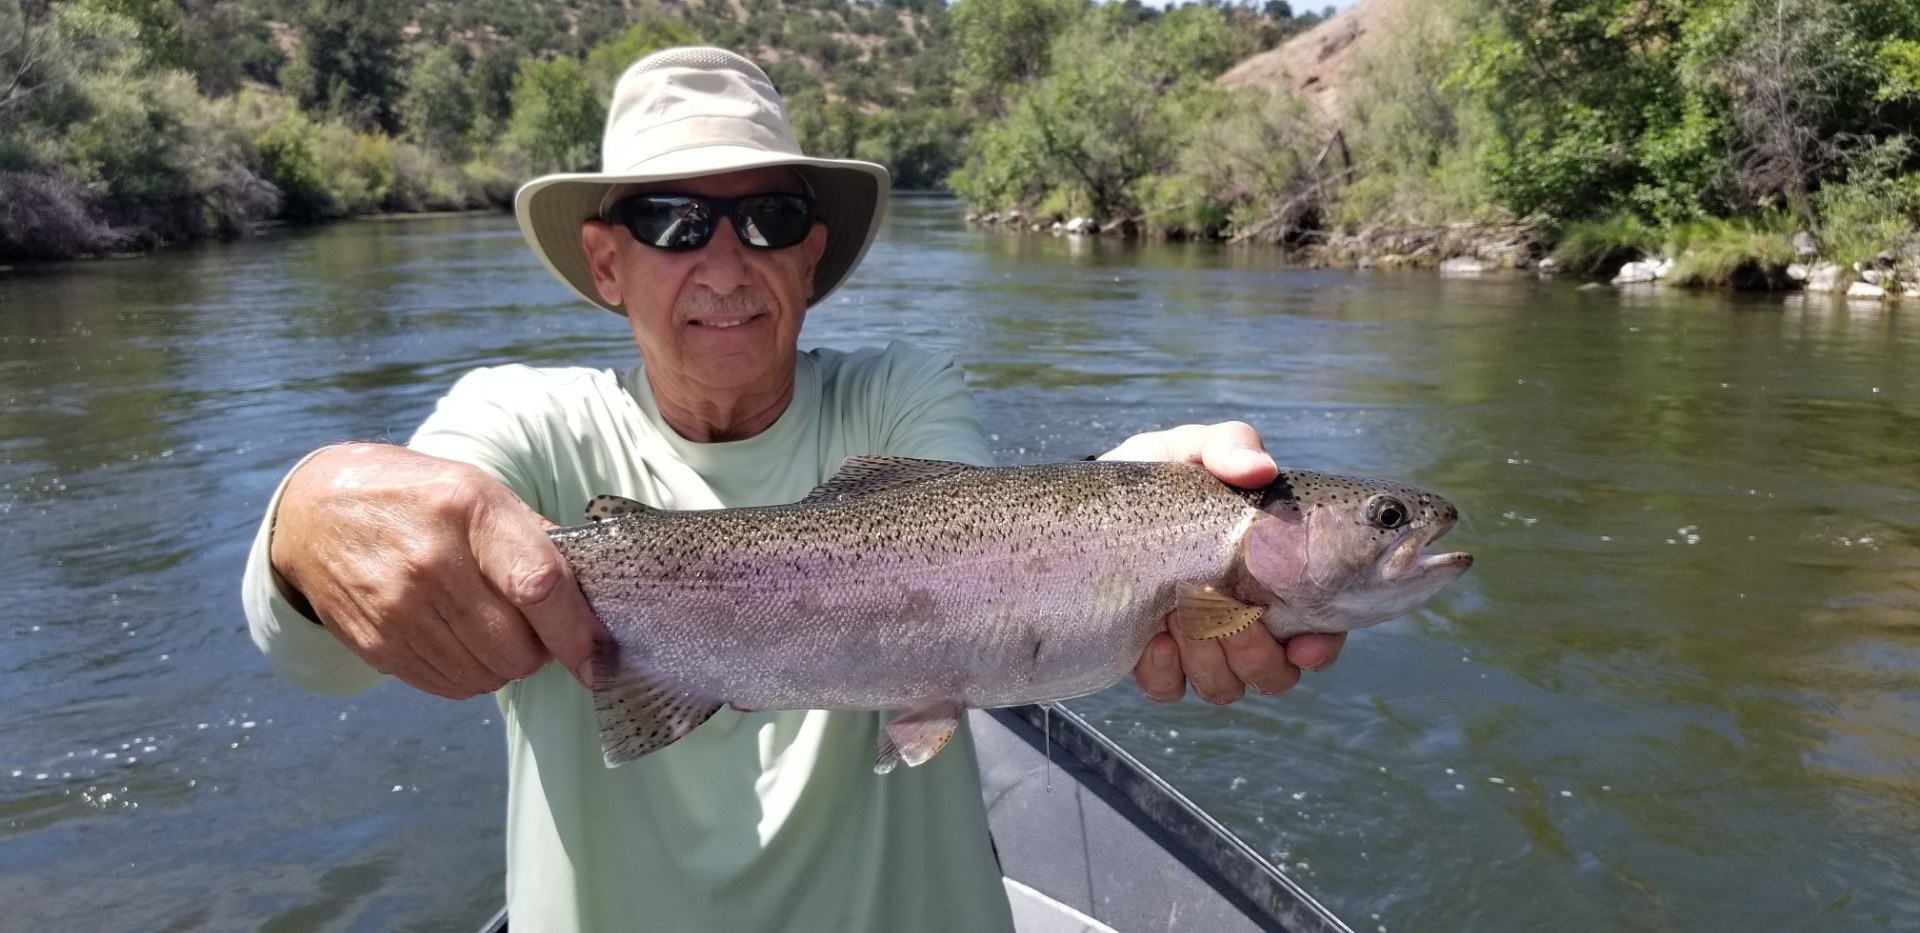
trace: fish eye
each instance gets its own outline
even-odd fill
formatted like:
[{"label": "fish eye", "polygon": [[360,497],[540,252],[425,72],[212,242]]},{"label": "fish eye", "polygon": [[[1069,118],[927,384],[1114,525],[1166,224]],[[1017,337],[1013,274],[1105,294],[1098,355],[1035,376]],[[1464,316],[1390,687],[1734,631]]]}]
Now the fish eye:
[{"label": "fish eye", "polygon": [[1376,495],[1369,500],[1366,507],[1367,521],[1375,526],[1386,529],[1395,529],[1405,525],[1411,520],[1411,512],[1405,504],[1395,497],[1388,495]]}]

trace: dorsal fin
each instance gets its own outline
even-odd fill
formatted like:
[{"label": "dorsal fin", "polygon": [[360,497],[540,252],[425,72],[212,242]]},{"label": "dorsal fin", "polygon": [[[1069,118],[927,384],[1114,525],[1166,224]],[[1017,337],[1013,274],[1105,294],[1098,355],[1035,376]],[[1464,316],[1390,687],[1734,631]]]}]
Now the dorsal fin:
[{"label": "dorsal fin", "polygon": [[837,472],[799,501],[806,503],[833,501],[931,481],[980,468],[961,463],[900,457],[890,457],[861,455],[847,458]]},{"label": "dorsal fin", "polygon": [[594,497],[585,508],[585,516],[589,521],[598,522],[625,515],[655,511],[654,507],[641,502],[620,496],[604,494]]}]

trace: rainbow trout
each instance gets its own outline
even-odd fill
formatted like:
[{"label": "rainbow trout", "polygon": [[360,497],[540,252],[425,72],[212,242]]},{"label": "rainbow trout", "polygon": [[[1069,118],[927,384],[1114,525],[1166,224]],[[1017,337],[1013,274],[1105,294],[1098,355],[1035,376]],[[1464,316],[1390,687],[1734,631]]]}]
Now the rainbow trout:
[{"label": "rainbow trout", "polygon": [[606,762],[613,767],[681,739],[726,703],[742,709],[902,709],[881,736],[876,771],[925,762],[947,743],[965,710],[1064,699],[1104,689],[1127,675],[1169,614],[1190,638],[1222,638],[1258,622],[1279,638],[1305,632],[1343,632],[1405,615],[1469,568],[1468,553],[1422,554],[1458,517],[1452,505],[1433,493],[1371,479],[1289,470],[1262,490],[1236,490],[1189,463],[1082,462],[991,468],[902,458],[856,457],[805,499],[789,506],[669,512],[605,495],[589,507],[590,524],[550,532],[610,636],[595,651],[593,692]]}]

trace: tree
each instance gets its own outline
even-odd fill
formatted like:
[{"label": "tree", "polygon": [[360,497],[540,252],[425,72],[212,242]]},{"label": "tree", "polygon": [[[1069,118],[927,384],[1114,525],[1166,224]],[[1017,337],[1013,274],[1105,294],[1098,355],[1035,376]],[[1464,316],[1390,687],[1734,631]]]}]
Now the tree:
[{"label": "tree", "polygon": [[960,59],[957,81],[963,92],[991,115],[1006,114],[1010,95],[1016,94],[1021,86],[1048,72],[1052,43],[1058,34],[1090,8],[1087,0],[959,0],[952,7],[951,20]]},{"label": "tree", "polygon": [[527,59],[514,78],[513,106],[508,138],[528,158],[533,173],[589,170],[597,160],[606,112],[600,95],[595,91],[582,65],[575,59],[562,57],[546,61]]},{"label": "tree", "polygon": [[286,59],[274,41],[271,29],[264,14],[241,0],[181,0],[180,31],[184,49],[183,67],[195,76],[203,93],[209,96],[222,96],[236,92],[246,80],[271,84]]},{"label": "tree", "polygon": [[1047,49],[1048,69],[1010,97],[1006,120],[988,122],[975,137],[974,156],[951,180],[955,190],[977,204],[999,206],[1030,204],[1048,197],[1058,208],[1105,218],[1139,215],[1141,206],[1135,184],[1172,168],[1181,137],[1216,107],[1220,95],[1210,81],[1236,58],[1234,49],[1247,47],[1231,34],[1224,10],[1189,6],[1136,25],[1125,7],[1109,6],[1090,11],[1066,27]]},{"label": "tree", "polygon": [[1690,109],[1680,65],[1687,49],[1684,27],[1691,10],[1684,0],[1500,0],[1473,43],[1458,79],[1475,90],[1493,117],[1498,132],[1486,166],[1497,196],[1519,213],[1571,218],[1601,215],[1626,206],[1668,223],[1700,215],[1719,204],[1727,187],[1724,175],[1725,125],[1695,101]]},{"label": "tree", "polygon": [[677,46],[700,44],[701,40],[691,28],[681,21],[661,13],[651,11],[641,15],[640,19],[612,39],[594,48],[587,57],[586,69],[589,80],[598,93],[610,99],[615,84],[630,65],[653,52]]},{"label": "tree", "polygon": [[361,129],[379,128],[393,134],[401,128],[396,106],[403,93],[400,53],[404,7],[381,0],[309,0],[295,17],[302,36],[295,58],[282,73],[282,84],[310,112],[336,116]]},{"label": "tree", "polygon": [[476,114],[476,104],[465,69],[471,57],[463,45],[440,45],[417,60],[409,76],[407,91],[400,108],[410,134],[428,147],[444,153],[455,153],[463,136],[472,128]]}]

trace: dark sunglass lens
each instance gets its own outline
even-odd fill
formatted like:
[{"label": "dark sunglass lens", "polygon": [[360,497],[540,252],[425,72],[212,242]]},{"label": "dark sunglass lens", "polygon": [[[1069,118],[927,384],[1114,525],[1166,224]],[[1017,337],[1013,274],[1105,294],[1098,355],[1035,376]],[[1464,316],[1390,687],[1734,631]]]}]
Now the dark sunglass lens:
[{"label": "dark sunglass lens", "polygon": [[805,198],[794,195],[765,195],[744,198],[739,201],[735,221],[742,240],[749,245],[762,248],[782,248],[794,245],[805,239],[813,222],[811,206]]},{"label": "dark sunglass lens", "polygon": [[703,246],[711,236],[714,228],[712,214],[707,205],[693,198],[670,196],[642,196],[627,199],[621,205],[621,219],[638,240],[653,247],[670,250],[691,250]]}]

